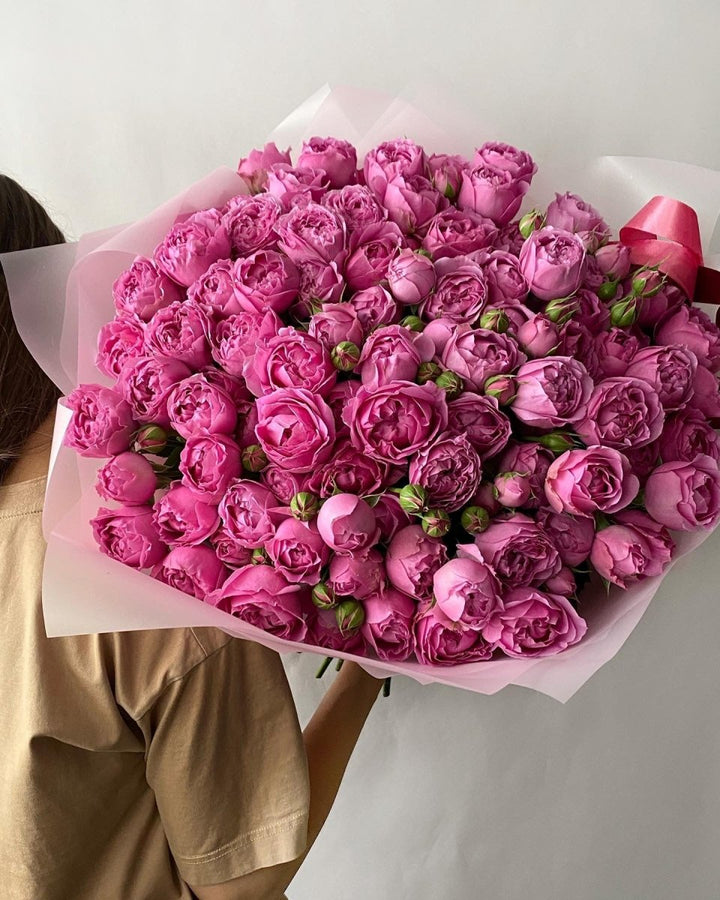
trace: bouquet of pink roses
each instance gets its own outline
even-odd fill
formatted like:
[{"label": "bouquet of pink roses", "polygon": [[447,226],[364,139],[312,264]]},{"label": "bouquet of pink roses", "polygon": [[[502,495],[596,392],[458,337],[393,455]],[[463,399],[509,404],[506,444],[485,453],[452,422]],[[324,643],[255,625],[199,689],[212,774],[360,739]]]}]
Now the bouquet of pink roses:
[{"label": "bouquet of pink roses", "polygon": [[[294,160],[271,144],[242,160],[238,171],[248,186],[219,207],[199,210],[177,221],[150,256],[138,256],[114,283],[115,318],[100,330],[97,365],[112,385],[82,384],[66,399],[73,416],[64,440],[84,457],[110,457],[97,474],[97,493],[115,505],[94,515],[93,532],[101,551],[278,638],[373,659],[441,666],[557,655],[586,635],[582,587],[598,579],[623,588],[665,571],[674,554],[673,532],[713,528],[720,516],[720,447],[709,419],[719,415],[720,330],[689,301],[685,270],[661,247],[636,246],[637,240],[614,242],[601,214],[575,194],[558,194],[548,208],[516,218],[536,168],[529,155],[502,143],[483,143],[472,159],[427,153],[410,139],[384,142],[366,154],[360,170],[354,146],[336,138],[311,138]],[[660,198],[642,214],[643,222],[686,215],[688,208]]]}]

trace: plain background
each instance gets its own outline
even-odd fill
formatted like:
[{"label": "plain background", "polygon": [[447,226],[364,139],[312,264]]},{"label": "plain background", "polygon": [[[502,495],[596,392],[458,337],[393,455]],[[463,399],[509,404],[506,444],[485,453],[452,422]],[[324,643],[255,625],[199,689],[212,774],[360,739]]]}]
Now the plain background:
[{"label": "plain background", "polygon": [[[720,168],[720,128],[716,92],[720,79],[720,9],[713,0],[680,4],[669,0],[505,2],[285,2],[82,2],[0,2],[0,167],[37,193],[71,236],[137,218],[220,164],[233,165],[292,109],[326,81],[396,92],[417,77],[449,86],[477,118],[477,140],[504,139],[530,149],[540,164],[562,143],[593,152],[658,156]],[[488,897],[510,900],[712,900],[720,895],[720,716],[718,712],[718,634],[720,623],[717,535],[674,570],[623,650],[566,705],[515,687],[491,698],[395,679],[391,699],[378,701],[350,766],[339,800],[318,843],[288,893],[292,900],[473,900]],[[308,717],[326,685],[313,679],[316,659],[297,656],[286,660],[302,718]]]}]

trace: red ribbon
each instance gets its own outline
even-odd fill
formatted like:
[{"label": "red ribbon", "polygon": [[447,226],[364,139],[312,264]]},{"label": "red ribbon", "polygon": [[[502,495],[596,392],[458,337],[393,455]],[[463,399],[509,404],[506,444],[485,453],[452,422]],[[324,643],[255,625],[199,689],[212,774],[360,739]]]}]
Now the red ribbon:
[{"label": "red ribbon", "polygon": [[692,301],[720,305],[720,272],[704,266],[697,214],[691,207],[677,200],[663,196],[655,196],[620,230],[620,241],[631,248],[631,261],[637,265],[656,267],[680,286]]}]

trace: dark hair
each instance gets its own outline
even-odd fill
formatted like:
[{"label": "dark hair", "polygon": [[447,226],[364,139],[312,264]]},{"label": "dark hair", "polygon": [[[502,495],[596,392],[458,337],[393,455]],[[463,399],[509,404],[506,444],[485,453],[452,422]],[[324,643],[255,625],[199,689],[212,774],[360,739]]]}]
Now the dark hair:
[{"label": "dark hair", "polygon": [[[17,331],[11,311],[6,281],[0,267],[0,485],[28,439],[51,413],[60,395],[60,391],[37,364],[25,346]],[[0,253],[64,243],[64,236],[38,201],[10,177],[0,174]]]}]

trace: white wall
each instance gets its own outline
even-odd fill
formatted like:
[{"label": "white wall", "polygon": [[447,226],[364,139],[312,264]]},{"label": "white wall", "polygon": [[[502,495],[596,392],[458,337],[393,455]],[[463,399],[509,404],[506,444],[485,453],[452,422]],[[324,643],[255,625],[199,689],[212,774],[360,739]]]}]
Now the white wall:
[{"label": "white wall", "polygon": [[[434,78],[451,87],[477,117],[477,139],[502,138],[530,149],[542,165],[556,146],[572,144],[584,151],[662,156],[720,168],[720,122],[718,114],[720,7],[712,0],[682,3],[666,0],[435,2],[428,1],[261,3],[175,0],[47,3],[0,0],[0,166],[40,195],[71,235],[136,218],[219,164],[233,164],[288,112],[326,80],[396,92],[414,78]],[[491,897],[509,900],[707,900],[720,896],[720,726],[716,635],[719,629],[716,537],[673,572],[625,648],[566,706],[517,688],[491,698],[396,680],[391,699],[377,703],[327,827],[288,895],[294,900],[425,900]],[[325,685],[312,680],[316,659],[287,660],[302,716],[307,718]]]}]

